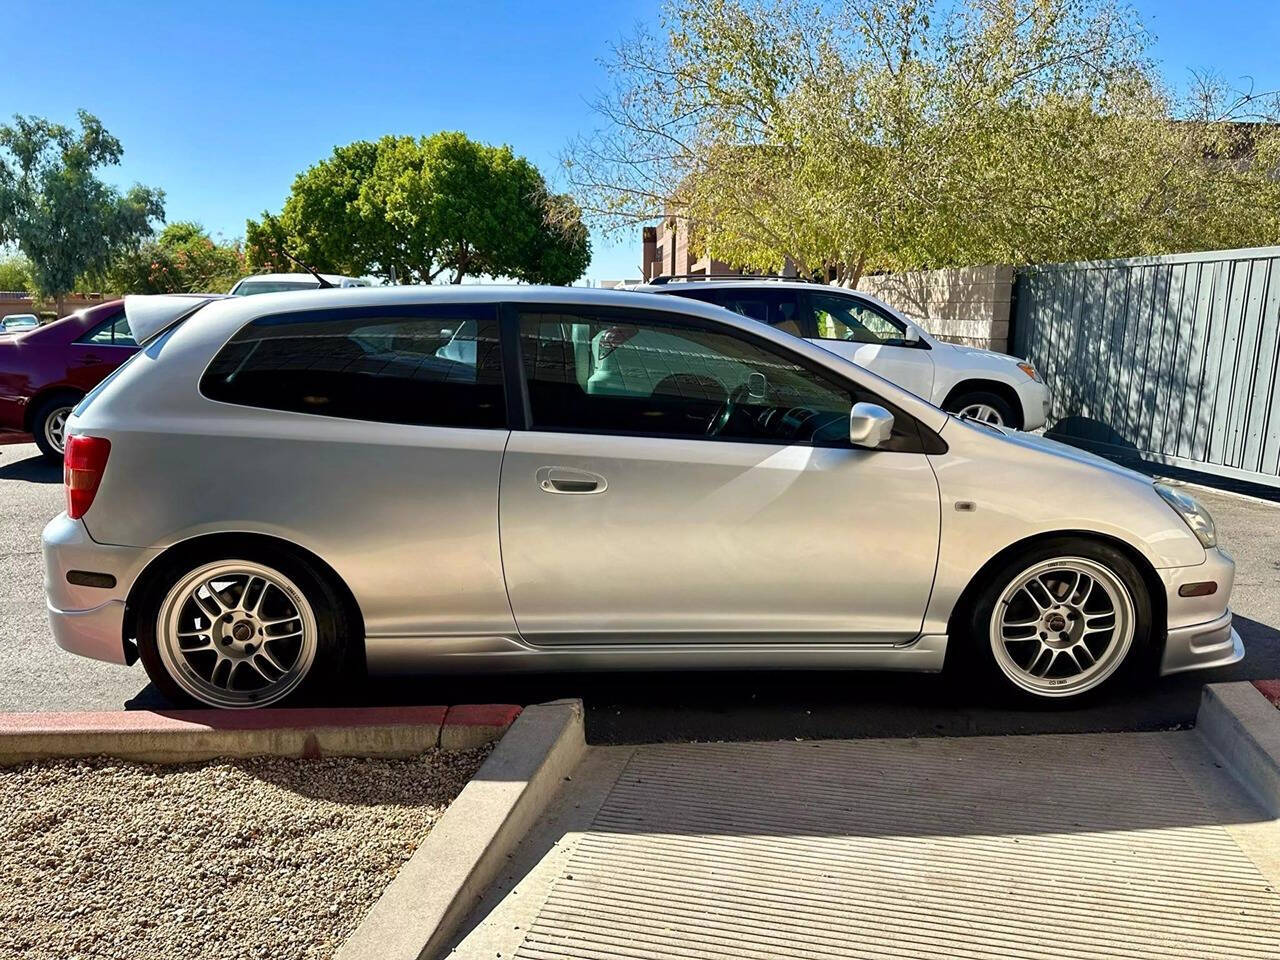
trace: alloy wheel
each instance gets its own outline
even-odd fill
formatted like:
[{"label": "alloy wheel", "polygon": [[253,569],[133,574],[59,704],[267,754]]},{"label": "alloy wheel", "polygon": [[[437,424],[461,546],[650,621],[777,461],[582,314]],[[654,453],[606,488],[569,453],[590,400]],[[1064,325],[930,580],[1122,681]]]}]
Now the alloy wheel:
[{"label": "alloy wheel", "polygon": [[225,708],[252,708],[276,702],[291,694],[305,679],[317,652],[317,628],[314,614],[302,591],[287,577],[270,567],[247,561],[225,561],[202,565],[189,573],[171,588],[160,606],[157,619],[157,648],[167,672],[183,690],[202,703]]},{"label": "alloy wheel", "polygon": [[1119,668],[1133,643],[1136,619],[1132,599],[1122,581],[1106,567],[1086,558],[1070,557],[1041,562],[1023,571],[1010,582],[995,604],[990,623],[990,643],[998,667],[1013,684],[1037,696],[1060,697],[1076,695],[1099,686]]},{"label": "alloy wheel", "polygon": [[979,402],[967,405],[958,412],[959,416],[988,423],[999,426],[1004,426],[1004,421],[1002,415],[994,406]]},{"label": "alloy wheel", "polygon": [[55,408],[45,419],[43,430],[45,439],[51,448],[60,454],[64,452],[65,446],[65,435],[66,425],[73,409],[71,406]]}]

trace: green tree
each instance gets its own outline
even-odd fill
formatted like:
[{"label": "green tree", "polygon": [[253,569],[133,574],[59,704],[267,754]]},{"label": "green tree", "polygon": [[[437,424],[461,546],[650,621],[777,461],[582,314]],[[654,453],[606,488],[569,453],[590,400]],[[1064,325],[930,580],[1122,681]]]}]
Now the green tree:
[{"label": "green tree", "polygon": [[459,133],[445,132],[422,138],[387,136],[376,142],[360,141],[335,149],[334,154],[298,176],[280,214],[247,223],[246,240],[250,264],[256,268],[290,269],[284,250],[316,269],[359,275],[395,276],[401,282],[434,282],[443,275],[456,284],[467,276],[501,276],[531,282],[566,284],[583,275],[590,260],[589,239],[577,205],[568,197],[552,194],[538,169],[506,146],[495,147],[475,142]]},{"label": "green tree", "polygon": [[190,221],[178,221],[167,225],[156,239],[145,243],[136,249],[125,250],[116,257],[102,274],[85,277],[82,284],[119,293],[149,293],[226,292],[239,279],[249,273],[245,256],[240,243],[220,244],[215,242],[200,224]]},{"label": "green tree", "polygon": [[104,270],[115,253],[135,247],[153,232],[153,222],[163,219],[163,192],[137,184],[122,194],[102,181],[95,173],[99,168],[118,164],[123,152],[119,141],[108,133],[95,116],[79,111],[80,132],[35,116],[16,116],[12,124],[0,126],[0,244],[13,242],[29,261],[33,283],[43,294],[55,296],[61,315],[65,296],[83,273]]},{"label": "green tree", "polygon": [[29,264],[23,256],[16,255],[0,258],[0,290],[12,292],[31,292],[32,287]]},{"label": "green tree", "polygon": [[791,264],[853,284],[865,270],[1110,257],[1275,242],[1280,233],[1280,131],[1264,123],[1278,114],[1275,96],[1233,92],[1212,79],[1198,78],[1190,97],[1180,102],[1163,86],[1148,54],[1150,37],[1131,10],[1104,0],[851,0],[816,4],[795,0],[687,0],[666,5],[659,36],[641,32],[617,46],[610,66],[615,86],[596,104],[606,123],[565,152],[570,178],[587,214],[614,231],[667,215],[688,216],[696,245],[733,264],[769,271]]}]

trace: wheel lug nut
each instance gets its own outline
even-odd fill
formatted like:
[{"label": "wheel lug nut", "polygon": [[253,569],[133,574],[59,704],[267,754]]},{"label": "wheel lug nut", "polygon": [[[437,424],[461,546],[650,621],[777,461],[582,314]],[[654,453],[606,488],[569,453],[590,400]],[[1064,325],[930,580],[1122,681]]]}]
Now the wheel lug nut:
[{"label": "wheel lug nut", "polygon": [[245,650],[246,654],[253,654],[257,648],[255,644],[250,643],[246,645]]},{"label": "wheel lug nut", "polygon": [[1059,639],[1066,641],[1069,637],[1068,633],[1064,632],[1059,634]]},{"label": "wheel lug nut", "polygon": [[1043,631],[1041,631],[1039,635],[1042,640],[1047,638],[1047,633]]},{"label": "wheel lug nut", "polygon": [[233,616],[230,614],[228,614],[223,617],[223,622],[227,623],[231,623],[233,620]]},{"label": "wheel lug nut", "polygon": [[229,636],[223,636],[220,641],[222,645],[227,646],[231,645],[233,639]]}]

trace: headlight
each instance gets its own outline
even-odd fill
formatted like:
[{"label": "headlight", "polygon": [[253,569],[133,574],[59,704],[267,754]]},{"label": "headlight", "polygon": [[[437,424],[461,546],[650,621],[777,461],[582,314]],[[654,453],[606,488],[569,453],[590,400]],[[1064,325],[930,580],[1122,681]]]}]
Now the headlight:
[{"label": "headlight", "polygon": [[1157,482],[1153,488],[1182,518],[1204,547],[1211,548],[1217,545],[1215,524],[1208,510],[1193,497],[1176,489]]},{"label": "headlight", "polygon": [[1024,361],[1019,361],[1016,366],[1028,376],[1036,382],[1044,382],[1036,369],[1031,363]]}]

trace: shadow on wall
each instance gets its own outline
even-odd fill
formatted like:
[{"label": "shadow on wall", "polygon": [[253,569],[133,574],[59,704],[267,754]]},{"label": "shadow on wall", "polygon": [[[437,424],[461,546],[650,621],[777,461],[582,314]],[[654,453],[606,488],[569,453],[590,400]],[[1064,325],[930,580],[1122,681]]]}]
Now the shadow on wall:
[{"label": "shadow on wall", "polygon": [[1280,383],[1280,298],[1267,294],[1280,266],[1280,247],[1234,255],[1202,254],[1025,268],[1018,273],[1015,352],[1030,358],[1044,374],[1051,390],[1050,433],[1057,438],[1119,459],[1136,454],[1156,472],[1172,472],[1160,462],[1175,458],[1183,467],[1205,472],[1199,481],[1222,485],[1224,474],[1256,474],[1259,482],[1276,477],[1280,463],[1280,431],[1268,427],[1268,409]]}]

